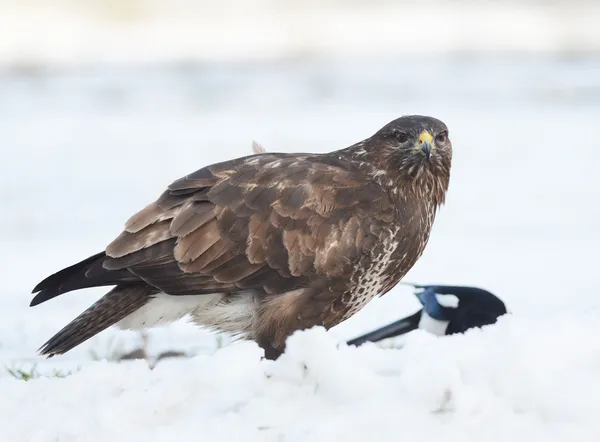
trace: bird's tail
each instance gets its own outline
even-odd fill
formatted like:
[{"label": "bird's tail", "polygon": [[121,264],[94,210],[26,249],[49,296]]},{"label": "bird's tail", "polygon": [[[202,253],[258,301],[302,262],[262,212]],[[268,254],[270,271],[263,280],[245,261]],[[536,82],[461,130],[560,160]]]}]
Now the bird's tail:
[{"label": "bird's tail", "polygon": [[105,329],[113,325],[145,305],[158,290],[143,283],[120,285],[114,288],[47,341],[39,350],[40,354],[49,357],[59,354],[63,354],[84,342]]},{"label": "bird's tail", "polygon": [[140,280],[138,278],[126,270],[108,270],[103,267],[103,263],[106,257],[105,252],[101,252],[51,275],[43,280],[33,289],[33,293],[39,292],[31,301],[30,306],[34,306],[67,292],[84,288],[102,286],[116,285],[122,283],[131,283]]}]

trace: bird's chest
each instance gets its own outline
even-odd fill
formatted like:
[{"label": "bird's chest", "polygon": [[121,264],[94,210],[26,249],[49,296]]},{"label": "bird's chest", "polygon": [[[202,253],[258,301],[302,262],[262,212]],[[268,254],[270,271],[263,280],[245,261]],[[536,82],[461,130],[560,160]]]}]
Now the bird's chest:
[{"label": "bird's chest", "polygon": [[433,220],[433,214],[426,211],[396,227],[389,228],[384,238],[372,249],[371,253],[365,255],[358,265],[353,275],[351,294],[345,319],[353,315],[361,309],[376,296],[386,293],[400,281],[422,255],[428,241]]},{"label": "bird's chest", "polygon": [[352,278],[350,299],[348,303],[348,310],[344,317],[347,318],[359,311],[363,306],[380,293],[385,284],[385,276],[393,262],[393,257],[399,245],[396,236],[398,228],[390,229],[389,233],[383,241],[377,244],[370,253],[364,255],[358,264]]},{"label": "bird's chest", "polygon": [[397,246],[392,253],[390,257],[386,268],[383,273],[381,278],[383,281],[381,289],[381,294],[385,294],[399,282],[414,265],[422,255],[428,242],[435,214],[434,210],[423,210],[418,217],[413,217],[412,222],[406,223],[404,229],[399,229],[396,236]]}]

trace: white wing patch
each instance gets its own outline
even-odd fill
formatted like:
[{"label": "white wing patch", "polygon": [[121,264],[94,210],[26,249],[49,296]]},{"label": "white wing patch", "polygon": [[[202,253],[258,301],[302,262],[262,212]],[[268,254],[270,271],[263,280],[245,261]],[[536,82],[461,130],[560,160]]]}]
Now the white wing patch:
[{"label": "white wing patch", "polygon": [[444,307],[457,308],[459,305],[459,300],[457,296],[450,294],[436,294],[436,298],[439,304]]}]

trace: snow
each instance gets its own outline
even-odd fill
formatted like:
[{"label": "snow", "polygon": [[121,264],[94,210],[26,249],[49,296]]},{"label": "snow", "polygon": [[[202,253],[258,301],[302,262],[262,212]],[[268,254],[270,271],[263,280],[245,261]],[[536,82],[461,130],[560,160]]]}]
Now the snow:
[{"label": "snow", "polygon": [[[375,440],[546,441],[599,441],[600,368],[600,287],[596,274],[600,216],[598,207],[600,150],[595,128],[600,118],[600,65],[597,60],[509,59],[447,59],[402,57],[398,59],[308,61],[177,66],[112,67],[34,72],[0,72],[0,267],[3,275],[0,305],[0,441],[208,440],[289,441]],[[157,197],[172,180],[212,162],[250,153],[253,139],[270,151],[323,151],[344,146],[367,136],[393,118],[406,113],[426,113],[447,122],[455,151],[449,197],[438,216],[426,253],[406,277],[407,281],[481,286],[502,298],[512,313],[492,327],[442,339],[419,331],[395,342],[349,349],[343,341],[414,312],[421,306],[408,287],[399,286],[326,334],[318,328],[292,336],[287,353],[277,362],[261,361],[259,348],[252,342],[235,342],[182,321],[147,333],[149,361],[112,361],[143,343],[139,333],[108,329],[66,355],[46,360],[36,356],[36,348],[105,292],[106,288],[70,293],[31,309],[29,290],[47,275],[101,250],[118,234],[129,215]],[[2,368],[30,370],[34,367],[41,376],[25,383]],[[154,360],[166,350],[182,351],[191,357]]]},{"label": "snow", "polygon": [[[439,339],[418,331],[409,337],[402,349],[383,349],[371,344],[358,348],[345,346],[319,328],[297,333],[289,341],[289,351],[276,362],[260,360],[261,352],[253,342],[229,346],[211,356],[198,356],[190,360],[162,362],[150,371],[143,361],[118,364],[99,361],[64,379],[38,379],[26,382],[0,378],[3,397],[11,399],[0,402],[0,415],[12,417],[0,430],[1,440],[70,441],[94,441],[117,440],[140,441],[244,440],[255,441],[407,440],[490,441],[536,440],[555,441],[598,441],[597,399],[600,395],[600,342],[592,338],[598,329],[596,320],[565,321],[560,329],[546,321],[537,322],[533,333],[531,322],[512,317],[491,328]],[[589,345],[569,346],[576,339]],[[563,331],[569,329],[567,340]]]}]

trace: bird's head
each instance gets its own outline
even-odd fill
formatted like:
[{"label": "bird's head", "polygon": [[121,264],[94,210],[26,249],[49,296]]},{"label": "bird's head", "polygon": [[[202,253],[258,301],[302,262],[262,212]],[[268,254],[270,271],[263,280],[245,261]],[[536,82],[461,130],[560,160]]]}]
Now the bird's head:
[{"label": "bird's head", "polygon": [[416,115],[399,117],[385,125],[372,136],[362,142],[357,150],[357,160],[362,156],[374,166],[373,174],[376,179],[380,179],[381,183],[392,188],[402,183],[420,195],[435,194],[442,204],[449,182],[452,153],[452,144],[449,138],[449,132],[445,123],[433,117]]}]

